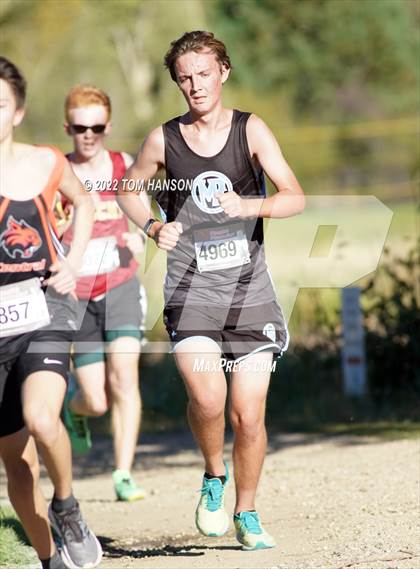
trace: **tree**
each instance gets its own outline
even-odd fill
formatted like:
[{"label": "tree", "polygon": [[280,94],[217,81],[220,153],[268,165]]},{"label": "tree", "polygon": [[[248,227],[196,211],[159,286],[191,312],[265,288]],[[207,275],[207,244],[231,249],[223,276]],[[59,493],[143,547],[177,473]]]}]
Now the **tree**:
[{"label": "tree", "polygon": [[290,89],[297,114],[306,111],[330,114],[333,109],[342,118],[357,114],[376,115],[384,108],[400,112],[408,107],[414,108],[416,97],[416,79],[419,49],[418,32],[414,3],[400,0],[284,0],[261,0],[244,2],[240,0],[219,0],[208,4],[210,16],[219,33],[228,41],[237,70],[235,74],[238,82],[263,90]]}]

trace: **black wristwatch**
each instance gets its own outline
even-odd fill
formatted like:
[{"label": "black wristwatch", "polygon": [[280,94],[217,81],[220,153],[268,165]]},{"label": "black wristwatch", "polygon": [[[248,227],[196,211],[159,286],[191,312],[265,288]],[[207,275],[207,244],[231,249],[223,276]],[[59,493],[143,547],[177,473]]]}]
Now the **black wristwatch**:
[{"label": "black wristwatch", "polygon": [[149,236],[149,232],[151,227],[157,220],[152,218],[150,218],[146,223],[143,229],[144,233],[148,236]]}]

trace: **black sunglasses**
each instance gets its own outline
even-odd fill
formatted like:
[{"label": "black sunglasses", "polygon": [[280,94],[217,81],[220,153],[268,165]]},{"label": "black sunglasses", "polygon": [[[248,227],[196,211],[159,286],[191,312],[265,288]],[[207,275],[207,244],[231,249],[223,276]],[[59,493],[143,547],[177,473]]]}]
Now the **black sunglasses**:
[{"label": "black sunglasses", "polygon": [[106,124],[98,124],[91,126],[87,126],[79,124],[73,124],[69,126],[70,131],[75,134],[80,134],[85,133],[89,128],[93,133],[97,134],[100,134],[104,132],[106,128]]}]

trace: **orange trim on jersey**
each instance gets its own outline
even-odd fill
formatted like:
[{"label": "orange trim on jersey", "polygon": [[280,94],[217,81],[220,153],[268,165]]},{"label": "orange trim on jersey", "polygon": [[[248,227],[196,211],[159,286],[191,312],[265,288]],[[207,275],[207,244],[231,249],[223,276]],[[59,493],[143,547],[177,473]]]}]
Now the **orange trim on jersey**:
[{"label": "orange trim on jersey", "polygon": [[[57,220],[55,216],[55,213],[52,208],[49,207],[45,199],[45,196],[41,195],[42,196],[38,196],[45,205],[44,211],[46,207],[47,213],[50,224],[50,227],[54,234],[57,239],[60,240],[57,229]],[[59,194],[59,192],[56,193]]]},{"label": "orange trim on jersey", "polygon": [[46,217],[44,208],[41,202],[39,197],[35,197],[34,202],[38,210],[44,232],[47,242],[48,248],[52,262],[53,263],[56,261],[57,255],[55,248],[53,244],[47,219]]},{"label": "orange trim on jersey", "polygon": [[55,234],[58,240],[59,239],[60,239],[58,235],[57,226],[57,221],[53,211],[49,208],[48,209],[48,216],[50,221],[51,227]]},{"label": "orange trim on jersey", "polygon": [[63,153],[56,147],[47,145],[43,145],[42,147],[51,149],[54,153],[56,158],[56,162],[45,187],[42,192],[42,194],[46,200],[49,207],[52,209],[54,203],[55,195],[58,189],[64,170],[67,161]]},{"label": "orange trim on jersey", "polygon": [[0,205],[0,222],[2,221],[3,217],[4,214],[10,202],[10,199],[8,198],[4,198],[3,202]]}]

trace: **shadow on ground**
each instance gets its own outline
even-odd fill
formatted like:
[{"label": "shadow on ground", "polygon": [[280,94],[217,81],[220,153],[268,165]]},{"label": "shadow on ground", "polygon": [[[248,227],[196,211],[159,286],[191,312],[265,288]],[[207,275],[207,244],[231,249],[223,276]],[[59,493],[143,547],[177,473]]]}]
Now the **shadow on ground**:
[{"label": "shadow on ground", "polygon": [[139,546],[128,547],[123,544],[117,542],[110,538],[103,536],[98,536],[104,552],[104,556],[110,558],[119,558],[123,557],[135,559],[153,557],[199,557],[204,555],[205,551],[212,550],[222,551],[231,550],[241,550],[241,546],[209,546],[197,544],[185,545],[185,541],[189,540],[183,537],[184,545],[179,545],[175,542],[165,544],[159,543],[148,543],[147,547],[143,545],[140,549]]},{"label": "shadow on ground", "polygon": [[[390,440],[418,436],[420,432],[420,423],[377,423],[337,425],[326,426],[322,428],[322,432],[288,432],[270,431],[268,453],[277,452],[287,448],[325,443],[341,446],[360,445],[380,443],[384,440]],[[202,468],[202,459],[191,433],[187,430],[142,434],[140,444],[137,448],[136,460],[144,471],[160,468]],[[109,436],[96,435],[92,449],[85,455],[74,456],[74,466],[73,470],[75,478],[82,478],[100,475],[113,470],[113,458],[112,441]],[[226,436],[226,453],[231,452],[232,442],[232,434],[228,432]],[[5,485],[5,472],[0,463],[0,485]],[[0,495],[5,495],[6,491],[1,488]],[[180,454],[184,455],[181,462],[178,458]],[[45,468],[42,473],[45,477]]]},{"label": "shadow on ground", "polygon": [[1,507],[0,509],[0,531],[3,527],[5,529],[7,528],[12,529],[18,539],[22,544],[27,545],[31,545],[22,526],[18,519],[12,517],[6,516],[4,518],[1,514]]},{"label": "shadow on ground", "polygon": [[[288,448],[326,443],[341,446],[363,445],[380,443],[384,440],[403,438],[420,432],[420,426],[416,424],[411,427],[395,425],[391,426],[370,424],[357,426],[337,425],[322,432],[297,433],[285,432],[269,432],[269,442],[268,453],[274,453]],[[202,468],[202,459],[190,431],[178,431],[155,433],[146,433],[142,435],[140,444],[137,449],[136,459],[144,471],[159,468]],[[112,442],[110,438],[102,436],[95,439],[92,449],[86,456],[74,456],[74,471],[75,477],[82,477],[102,474],[113,469],[113,459]],[[226,436],[226,453],[231,452],[233,437],[229,431]],[[182,461],[177,458],[180,454],[184,455]]]}]

